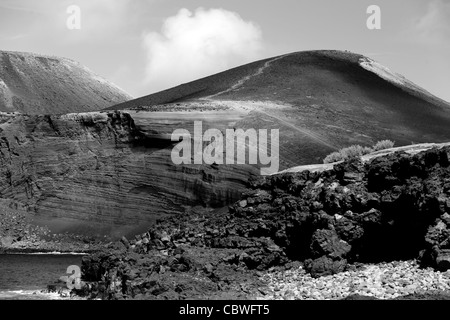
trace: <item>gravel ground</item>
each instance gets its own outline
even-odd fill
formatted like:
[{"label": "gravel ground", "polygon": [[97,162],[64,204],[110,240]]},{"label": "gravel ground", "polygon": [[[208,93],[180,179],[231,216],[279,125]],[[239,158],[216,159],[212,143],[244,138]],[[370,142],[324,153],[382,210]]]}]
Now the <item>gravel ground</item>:
[{"label": "gravel ground", "polygon": [[431,268],[421,269],[416,261],[400,261],[386,263],[361,265],[353,271],[348,271],[334,275],[317,278],[313,278],[300,267],[284,271],[267,272],[261,276],[268,284],[269,292],[261,290],[261,295],[255,299],[268,300],[333,300],[342,299],[354,294],[374,297],[380,299],[391,299],[411,294],[418,294],[433,291],[450,291],[450,271],[444,272],[435,271]]}]

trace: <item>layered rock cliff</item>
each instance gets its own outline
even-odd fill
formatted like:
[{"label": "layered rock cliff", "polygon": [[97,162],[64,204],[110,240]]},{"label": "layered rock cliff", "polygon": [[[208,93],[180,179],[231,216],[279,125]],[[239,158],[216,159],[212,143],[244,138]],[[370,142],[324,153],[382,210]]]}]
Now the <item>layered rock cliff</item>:
[{"label": "layered rock cliff", "polygon": [[[142,113],[134,118],[142,117],[140,127],[127,112],[96,112],[51,116],[37,116],[0,113],[0,197],[11,200],[32,213],[35,224],[48,226],[52,232],[74,232],[84,234],[99,234],[120,235],[137,232],[146,228],[159,217],[185,210],[183,206],[207,205],[212,207],[225,205],[237,199],[241,190],[252,175],[259,172],[254,167],[226,165],[218,167],[206,165],[174,165],[171,160],[172,142],[167,139],[172,131],[180,126],[180,117],[169,126],[166,118],[158,120],[158,113]],[[160,123],[159,129],[155,123]]]}]

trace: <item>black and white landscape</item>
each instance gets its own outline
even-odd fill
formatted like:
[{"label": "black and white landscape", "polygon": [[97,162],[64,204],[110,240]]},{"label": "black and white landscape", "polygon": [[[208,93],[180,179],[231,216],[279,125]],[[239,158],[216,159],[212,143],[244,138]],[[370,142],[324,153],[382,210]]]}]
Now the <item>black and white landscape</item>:
[{"label": "black and white landscape", "polygon": [[[280,31],[273,23],[246,21],[247,7],[223,3],[178,3],[164,23],[160,33],[148,30],[140,37],[131,36],[146,24],[136,10],[169,9],[155,0],[135,4],[122,0],[114,6],[99,0],[75,4],[47,0],[39,7],[31,1],[0,1],[0,27],[13,26],[30,15],[28,34],[0,33],[0,299],[33,299],[33,292],[46,293],[38,298],[173,300],[185,299],[316,300],[359,299],[449,299],[450,283],[450,107],[448,91],[450,65],[442,57],[450,55],[450,4],[444,0],[410,1],[411,17],[394,23],[391,16],[403,5],[379,1],[382,16],[355,1],[343,0],[347,22],[360,28],[344,46],[331,40],[349,28],[346,23],[322,22],[329,27],[329,44],[281,36],[282,43],[264,38],[264,27]],[[216,142],[242,132],[256,132],[236,144],[231,155],[225,145],[212,149]],[[102,70],[108,64],[111,77],[138,94],[136,99],[98,73],[95,61]],[[129,29],[110,34],[124,18],[120,12],[129,13],[136,23]],[[143,41],[147,56],[138,58],[124,44]],[[284,21],[282,14],[299,5],[287,0],[276,21]],[[89,29],[101,17],[112,30]],[[407,65],[414,80],[397,73],[395,68]],[[373,43],[393,45],[371,54]],[[269,149],[271,163],[262,161],[262,147]],[[406,21],[414,21],[415,35],[409,35]],[[31,268],[42,275],[41,282],[29,276]],[[37,18],[55,14],[55,21],[43,22]],[[318,8],[312,2],[303,7],[317,13]],[[49,41],[50,36],[65,38],[63,42]],[[63,30],[49,31],[57,21]],[[208,131],[217,133],[214,139],[205,138]],[[65,271],[70,266],[79,267],[79,272]],[[89,68],[75,60],[91,61]],[[246,152],[241,164],[238,150]],[[102,48],[96,41],[107,39]],[[436,71],[432,78],[426,67]],[[117,19],[114,26],[107,16]]]}]

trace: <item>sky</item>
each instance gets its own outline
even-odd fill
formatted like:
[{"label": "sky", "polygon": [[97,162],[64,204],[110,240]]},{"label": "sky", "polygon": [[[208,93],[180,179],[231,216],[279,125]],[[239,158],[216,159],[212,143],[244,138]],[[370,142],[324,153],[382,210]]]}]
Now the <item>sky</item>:
[{"label": "sky", "polygon": [[[324,49],[348,50],[368,56],[407,78],[446,101],[450,101],[450,0],[277,0],[106,0],[0,0],[0,50],[31,52],[69,58],[80,62],[98,74],[111,81],[135,97],[146,95],[234,67],[257,60],[297,51]],[[371,5],[377,5],[381,10],[381,29],[370,30],[365,23],[369,17],[366,9]],[[66,11],[71,4],[80,7],[80,29],[68,28],[68,20],[73,22],[73,11]]]}]

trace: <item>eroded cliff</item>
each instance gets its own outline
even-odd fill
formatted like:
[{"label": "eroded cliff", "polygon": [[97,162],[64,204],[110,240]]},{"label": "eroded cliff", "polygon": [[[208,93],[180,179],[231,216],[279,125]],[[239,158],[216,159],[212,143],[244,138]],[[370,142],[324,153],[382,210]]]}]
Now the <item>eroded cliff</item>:
[{"label": "eroded cliff", "polygon": [[[173,165],[170,155],[174,144],[170,139],[170,133],[185,122],[191,124],[196,115],[188,119],[183,115],[171,121],[157,113],[141,113],[132,117],[130,113],[113,111],[49,116],[37,116],[0,113],[0,198],[13,200],[18,206],[23,207],[32,213],[35,224],[48,226],[53,232],[74,232],[79,234],[120,236],[144,230],[158,218],[182,211],[188,206],[202,205],[216,207],[224,206],[239,198],[241,190],[252,175],[259,172],[257,168],[245,165],[224,165],[219,167],[207,165]],[[197,114],[206,125],[210,123],[204,113]]]}]

